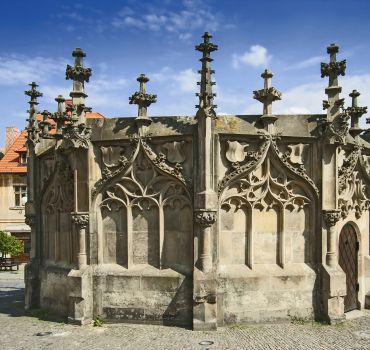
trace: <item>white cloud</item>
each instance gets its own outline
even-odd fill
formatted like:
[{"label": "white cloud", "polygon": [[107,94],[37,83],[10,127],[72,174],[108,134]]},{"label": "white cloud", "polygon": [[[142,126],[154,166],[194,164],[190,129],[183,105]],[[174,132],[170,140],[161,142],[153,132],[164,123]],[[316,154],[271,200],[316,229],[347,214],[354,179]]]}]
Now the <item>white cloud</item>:
[{"label": "white cloud", "polygon": [[163,67],[159,72],[155,72],[150,74],[149,76],[152,81],[162,82],[167,80],[172,79],[174,72],[170,67]]},{"label": "white cloud", "polygon": [[118,90],[122,90],[123,87],[127,87],[129,83],[128,79],[122,78],[109,78],[106,77],[102,78],[92,79],[88,86],[89,90],[96,92],[101,92]]},{"label": "white cloud", "polygon": [[130,16],[125,16],[124,18],[120,18],[118,17],[114,19],[113,18],[112,26],[118,29],[118,28],[135,27],[140,29],[144,29],[146,25],[147,24],[143,21]]},{"label": "white cloud", "polygon": [[[40,111],[46,108],[53,112],[56,108],[55,97],[60,94],[68,99],[72,86],[72,82],[64,80],[66,65],[67,63],[71,64],[69,60],[40,57],[31,58],[17,55],[12,55],[8,56],[0,56],[0,74],[2,78],[0,81],[0,86],[20,86],[20,91],[28,89],[28,84],[33,81],[40,85],[38,89],[44,94],[40,101]],[[107,69],[107,65],[104,61],[98,65],[97,73],[92,76],[89,83],[86,84],[85,88],[88,95],[87,105],[96,108],[107,108],[114,106],[117,108],[127,105],[128,102],[124,99],[122,101],[122,95],[128,95],[127,88],[129,86],[130,80],[117,74],[114,77],[105,75]]]},{"label": "white cloud", "polygon": [[273,104],[273,112],[278,114],[319,113],[323,113],[322,102],[325,98],[325,86],[327,82],[323,80],[317,82],[299,85],[288,90],[282,94],[282,100],[278,101]]},{"label": "white cloud", "polygon": [[150,74],[149,78],[150,77],[152,81],[162,83],[169,83],[168,93],[173,94],[177,94],[183,92],[196,92],[197,88],[197,82],[200,78],[198,74],[191,68],[186,69],[179,72],[175,72],[172,68],[168,67],[164,67],[161,71],[154,73]]},{"label": "white cloud", "polygon": [[44,82],[49,80],[55,76],[63,76],[67,62],[62,59],[54,59],[42,57],[27,58],[27,57],[16,55],[9,56],[0,56],[0,85],[6,85],[4,86],[22,84],[26,85],[33,81],[40,82]]},{"label": "white cloud", "polygon": [[222,16],[219,14],[212,13],[204,3],[196,1],[182,1],[182,9],[177,12],[169,11],[164,8],[151,8],[146,12],[142,10],[135,11],[131,8],[125,8],[118,12],[112,21],[112,26],[116,29],[121,29],[132,28],[144,30],[159,31],[163,31],[174,34],[178,34],[178,38],[185,41],[189,39],[191,35],[188,31],[197,30],[203,30],[216,31],[220,28],[222,21]]},{"label": "white cloud", "polygon": [[191,40],[192,34],[190,33],[180,33],[179,35],[179,39],[183,41],[188,41],[190,38]]},{"label": "white cloud", "polygon": [[197,86],[197,82],[199,78],[199,74],[198,74],[190,68],[180,72],[179,74],[175,75],[174,76],[174,80],[178,82],[179,84],[179,89],[184,92],[193,92],[195,91]]},{"label": "white cloud", "polygon": [[[326,99],[325,89],[328,83],[328,79],[321,79],[313,82],[294,86],[282,92],[282,100],[273,102],[272,112],[276,114],[325,114],[326,112],[322,107],[322,101]],[[227,89],[221,89],[217,84],[216,89],[218,93],[216,102],[219,106],[219,110],[225,111],[229,111],[234,114],[237,113],[248,115],[262,114],[263,107],[262,103],[258,102],[250,97],[250,95]],[[370,73],[362,75],[350,75],[341,77],[339,82],[343,90],[340,96],[346,100],[345,106],[351,106],[351,99],[348,95],[354,89],[358,90],[361,94],[358,102],[360,106],[367,106],[370,99],[370,92],[368,88],[370,85]],[[365,124],[366,116],[362,116],[360,124],[364,127],[368,127]]]},{"label": "white cloud", "polygon": [[[89,83],[85,85],[85,90],[88,96],[86,100],[87,106],[92,107],[94,112],[98,110],[104,114],[104,110],[113,106],[117,109],[122,109],[128,106],[128,100],[122,98],[122,96],[128,95],[126,88],[129,80],[123,79],[100,79],[94,80],[92,79]],[[72,88],[72,82],[66,82],[64,86],[60,85],[52,84],[40,86],[43,96],[41,100],[40,109],[48,108],[52,111],[56,110],[56,106],[55,97],[60,94],[65,98],[68,98]]]},{"label": "white cloud", "polygon": [[[327,79],[322,79],[321,81],[299,85],[290,89],[283,93],[282,100],[274,103],[273,108],[273,113],[285,114],[326,113],[322,108],[322,101],[326,99],[325,88],[327,85]],[[351,105],[351,99],[348,95],[354,88],[363,94],[359,97],[359,106],[366,106],[368,101],[370,101],[370,92],[368,88],[370,84],[370,74],[365,74],[363,75],[349,75],[340,79],[339,84],[344,88],[341,94],[341,98],[345,98],[347,107]],[[364,126],[366,117],[362,117],[362,125]]]},{"label": "white cloud", "polygon": [[285,68],[287,69],[284,70],[301,69],[307,68],[314,65],[318,65],[321,62],[325,60],[325,57],[323,56],[315,56],[297,63],[291,65]]},{"label": "white cloud", "polygon": [[247,51],[243,54],[239,55],[237,54],[233,54],[232,59],[232,64],[234,68],[239,68],[240,64],[245,64],[250,65],[254,67],[263,66],[267,66],[267,65],[271,59],[272,55],[268,55],[268,52],[266,48],[260,45],[254,45],[250,47],[249,51]]},{"label": "white cloud", "polygon": [[145,19],[148,25],[149,29],[154,31],[158,31],[160,30],[162,26],[166,24],[167,20],[166,16],[153,14],[150,14],[145,16]]}]

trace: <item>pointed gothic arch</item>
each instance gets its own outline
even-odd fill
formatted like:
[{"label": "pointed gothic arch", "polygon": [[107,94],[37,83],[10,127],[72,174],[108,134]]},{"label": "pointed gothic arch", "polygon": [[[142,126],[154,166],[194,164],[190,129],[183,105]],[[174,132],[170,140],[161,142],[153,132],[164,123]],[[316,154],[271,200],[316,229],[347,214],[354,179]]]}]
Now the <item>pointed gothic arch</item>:
[{"label": "pointed gothic arch", "polygon": [[112,263],[120,265],[128,269],[136,265],[150,265],[158,269],[169,268],[184,274],[190,273],[192,269],[192,240],[192,205],[189,192],[184,179],[173,169],[162,161],[143,139],[139,139],[133,149],[132,156],[125,166],[113,176],[103,183],[95,197],[95,206],[97,215],[99,240],[101,247],[105,247],[100,252],[99,263]]},{"label": "pointed gothic arch", "polygon": [[[246,264],[249,268],[253,268],[254,264],[275,263],[283,267],[288,263],[298,262],[311,264],[315,260],[313,249],[314,230],[309,223],[315,221],[315,206],[317,202],[317,190],[313,181],[301,170],[296,170],[280,153],[275,140],[268,137],[261,147],[253,161],[241,166],[232,173],[226,176],[227,181],[221,181],[222,187],[220,193],[220,224],[219,229],[221,241],[220,245],[220,263],[233,264]],[[286,229],[287,226],[295,225],[301,223],[293,233]],[[233,246],[232,240],[239,242],[238,246]],[[244,242],[243,252],[240,248],[240,242]]]}]

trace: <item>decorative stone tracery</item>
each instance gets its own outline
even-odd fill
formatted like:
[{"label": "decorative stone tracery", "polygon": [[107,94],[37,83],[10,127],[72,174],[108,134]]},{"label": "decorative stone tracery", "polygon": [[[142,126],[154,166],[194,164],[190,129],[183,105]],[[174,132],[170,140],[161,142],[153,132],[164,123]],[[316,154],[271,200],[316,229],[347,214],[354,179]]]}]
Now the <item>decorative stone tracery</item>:
[{"label": "decorative stone tracery", "polygon": [[[158,268],[170,265],[175,269],[180,268],[174,260],[174,256],[165,251],[165,242],[168,229],[166,225],[172,212],[177,212],[181,210],[185,213],[190,210],[191,214],[191,202],[184,178],[181,175],[180,171],[175,170],[165,163],[163,158],[155,154],[143,139],[136,139],[136,147],[132,157],[127,167],[119,166],[110,177],[105,177],[104,184],[99,186],[102,197],[100,204],[104,222],[110,222],[115,219],[115,225],[122,225],[126,228],[119,232],[125,236],[123,244],[124,251],[120,252],[121,257],[116,257],[117,262],[128,268],[145,262]],[[135,250],[135,235],[141,235],[142,239],[152,239],[152,248],[152,256],[145,256],[146,253]],[[150,227],[150,237],[145,236],[144,231],[140,231],[139,216],[141,221],[145,219]],[[188,246],[183,248],[186,252],[190,247],[191,232],[183,232],[179,227],[179,235],[189,235],[183,238]],[[121,219],[115,216],[111,219],[107,219],[112,212],[123,212]],[[107,234],[104,227],[103,222],[103,234]],[[109,252],[105,250],[106,259]],[[172,217],[173,221],[180,219]],[[139,226],[134,226],[137,220]]]},{"label": "decorative stone tracery", "polygon": [[[245,243],[247,250],[245,263],[252,269],[254,264],[254,247],[253,226],[258,215],[260,221],[276,220],[277,239],[275,244],[279,244],[276,263],[282,266],[286,263],[284,223],[285,219],[291,212],[298,213],[303,210],[307,218],[313,213],[313,204],[316,200],[317,188],[313,181],[309,178],[303,165],[300,161],[291,163],[291,151],[284,155],[280,152],[276,142],[277,137],[272,137],[263,133],[264,141],[256,152],[245,152],[246,158],[241,165],[237,162],[231,163],[231,170],[220,183],[219,188],[221,208],[227,212],[243,210],[246,216],[247,224],[247,239]],[[264,212],[276,212],[276,219],[267,219],[272,215],[268,213],[265,220],[262,216]],[[230,142],[228,142],[227,159],[231,162],[232,158],[231,154]],[[310,259],[309,252],[305,259]],[[298,158],[301,159],[301,151]],[[294,144],[289,147],[294,148]],[[306,207],[310,208],[307,212]]]},{"label": "decorative stone tracery", "polygon": [[344,158],[340,163],[342,164],[338,171],[338,205],[341,210],[341,214],[343,219],[347,217],[352,210],[355,214],[356,218],[360,218],[364,212],[368,210],[370,206],[370,201],[368,191],[363,178],[361,169],[362,147],[356,144],[354,147],[347,152],[343,151],[339,153]]}]

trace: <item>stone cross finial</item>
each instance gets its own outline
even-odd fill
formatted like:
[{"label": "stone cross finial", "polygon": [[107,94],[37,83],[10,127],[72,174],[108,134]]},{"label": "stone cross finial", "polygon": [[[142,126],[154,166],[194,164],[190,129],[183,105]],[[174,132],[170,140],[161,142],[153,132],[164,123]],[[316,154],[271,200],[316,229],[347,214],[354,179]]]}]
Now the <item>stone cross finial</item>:
[{"label": "stone cross finial", "polygon": [[49,132],[52,128],[52,126],[50,122],[49,121],[50,116],[51,118],[51,114],[49,111],[45,110],[41,113],[44,119],[40,122],[39,121],[39,125],[41,129],[41,137],[44,138],[51,138]]},{"label": "stone cross finial", "polygon": [[341,61],[337,61],[336,56],[336,55],[339,51],[339,47],[335,44],[334,43],[327,47],[327,52],[330,56],[330,62],[328,63],[321,63],[321,76],[322,78],[326,76],[330,77],[329,78],[329,87],[337,87],[338,85],[338,76],[340,75],[344,76],[345,75],[346,65],[346,60]]},{"label": "stone cross finial", "polygon": [[133,95],[129,97],[129,104],[138,104],[138,116],[135,121],[137,125],[140,136],[144,136],[146,132],[148,127],[152,121],[147,115],[147,109],[151,104],[156,102],[158,96],[154,94],[146,94],[146,83],[150,80],[145,74],[141,74],[136,80],[140,83],[139,92],[135,92]]},{"label": "stone cross finial", "polygon": [[197,83],[200,87],[200,92],[195,95],[199,97],[199,105],[196,105],[196,108],[217,108],[217,105],[213,105],[213,99],[216,95],[212,90],[212,86],[216,84],[212,80],[212,75],[215,71],[211,69],[211,63],[213,60],[210,56],[211,52],[218,50],[218,46],[210,42],[210,39],[213,37],[206,31],[203,36],[203,43],[195,46],[195,49],[203,53],[202,57],[200,60],[202,63],[202,68],[198,72],[201,76],[201,81]]},{"label": "stone cross finial", "polygon": [[271,78],[273,77],[273,73],[270,70],[266,69],[261,75],[264,80],[264,88],[260,90],[253,91],[254,96],[253,97],[257,100],[263,103],[263,116],[272,116],[272,103],[277,100],[281,100],[281,92],[275,88],[271,86]]},{"label": "stone cross finial", "polygon": [[50,117],[52,119],[56,122],[56,132],[55,137],[58,138],[62,138],[62,128],[66,121],[70,121],[71,119],[65,109],[65,100],[63,96],[62,95],[58,95],[55,99],[57,103],[58,107],[57,108],[57,112],[53,113]]},{"label": "stone cross finial", "polygon": [[264,89],[267,89],[271,87],[271,78],[273,77],[273,73],[270,70],[266,69],[265,70],[261,75],[261,76],[264,80]]},{"label": "stone cross finial", "polygon": [[350,116],[351,120],[351,128],[349,129],[349,133],[354,137],[358,136],[364,130],[359,127],[359,120],[363,114],[367,113],[367,107],[359,107],[358,104],[358,98],[360,94],[357,90],[353,90],[349,95],[352,99],[352,102],[351,107],[346,108],[346,113]]},{"label": "stone cross finial", "polygon": [[77,106],[81,106],[80,120],[80,124],[85,122],[85,115],[84,111],[86,94],[85,95],[84,83],[89,81],[92,72],[91,68],[85,68],[83,63],[83,59],[86,55],[81,48],[76,48],[72,53],[72,55],[75,59],[74,66],[67,65],[66,72],[66,80],[70,79],[73,80],[73,89],[70,94],[72,98],[72,104]]},{"label": "stone cross finial", "polygon": [[58,113],[62,114],[63,112],[64,114],[65,108],[65,100],[63,96],[62,95],[58,95],[55,99],[56,103],[57,101],[57,107],[58,105],[57,109]]},{"label": "stone cross finial", "polygon": [[336,55],[339,51],[339,47],[335,44],[331,44],[331,45],[327,47],[327,52],[330,56],[330,60],[329,63],[321,63],[321,78],[329,77],[329,82],[328,86],[325,90],[325,92],[328,96],[328,100],[323,101],[323,105],[324,109],[327,109],[327,116],[328,120],[333,120],[339,113],[344,101],[338,97],[342,89],[338,84],[338,79],[339,75],[345,76],[346,64],[346,60],[338,61],[337,62]]},{"label": "stone cross finial", "polygon": [[146,84],[149,80],[149,78],[144,75],[146,74],[140,74],[140,75],[137,79],[137,80],[140,84],[140,85],[139,89],[140,93],[145,94],[146,92]]},{"label": "stone cross finial", "polygon": [[25,91],[25,94],[31,98],[29,102],[30,106],[34,105],[33,106],[38,104],[37,98],[43,96],[43,94],[37,90],[38,85],[34,82],[33,82],[28,85],[32,88],[29,90]]},{"label": "stone cross finial", "polygon": [[144,75],[146,74],[140,74],[140,75],[137,79],[137,80],[140,84],[139,92],[135,92],[130,98],[129,96],[129,103],[132,104],[137,104],[138,106],[138,117],[141,118],[147,118],[147,109],[151,104],[156,102],[157,95],[153,94],[147,94],[146,91],[146,84],[149,80],[150,79]]},{"label": "stone cross finial", "polygon": [[39,130],[37,118],[37,107],[38,103],[37,98],[43,96],[43,94],[37,90],[38,85],[34,82],[28,85],[32,88],[24,93],[31,98],[30,99],[29,103],[30,107],[28,111],[29,112],[28,125],[28,134],[27,138],[29,142],[29,145],[33,145],[37,142]]}]

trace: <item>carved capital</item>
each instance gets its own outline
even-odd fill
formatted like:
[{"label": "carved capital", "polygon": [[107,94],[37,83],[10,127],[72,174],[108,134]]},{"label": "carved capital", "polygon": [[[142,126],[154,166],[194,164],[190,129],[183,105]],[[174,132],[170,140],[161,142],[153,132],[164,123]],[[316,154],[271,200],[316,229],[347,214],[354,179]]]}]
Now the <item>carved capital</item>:
[{"label": "carved capital", "polygon": [[195,222],[200,226],[206,228],[211,226],[216,222],[217,216],[217,211],[215,210],[197,210],[195,213]]},{"label": "carved capital", "polygon": [[329,210],[323,210],[323,217],[327,226],[330,227],[334,227],[341,217],[341,211],[337,209],[331,209]]},{"label": "carved capital", "polygon": [[25,219],[25,223],[29,226],[34,226],[36,223],[36,219],[34,215],[26,215]]},{"label": "carved capital", "polygon": [[89,220],[89,214],[87,213],[72,213],[72,223],[80,228],[86,228],[88,224]]}]

